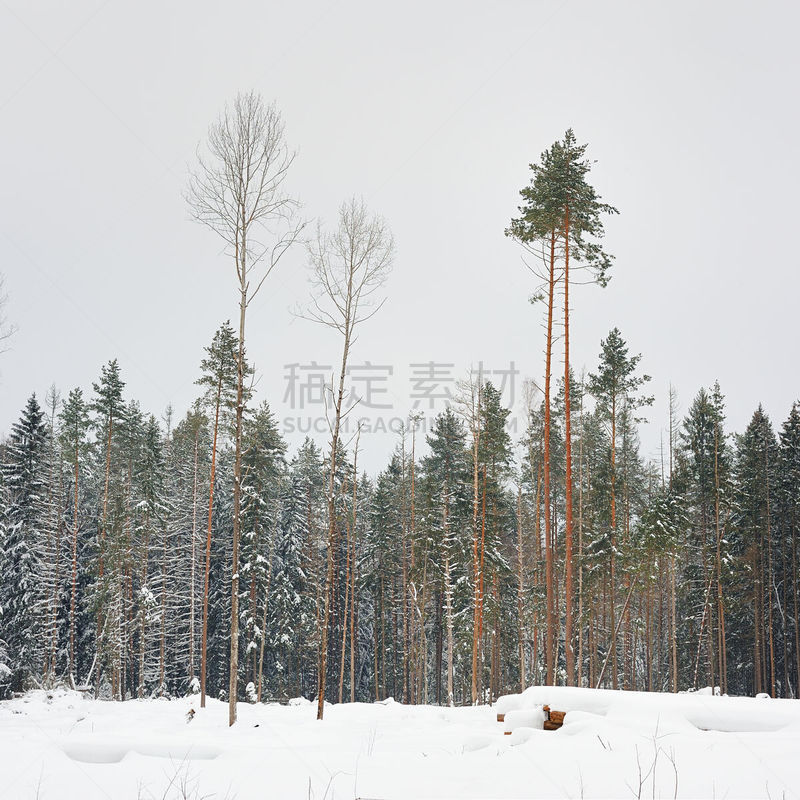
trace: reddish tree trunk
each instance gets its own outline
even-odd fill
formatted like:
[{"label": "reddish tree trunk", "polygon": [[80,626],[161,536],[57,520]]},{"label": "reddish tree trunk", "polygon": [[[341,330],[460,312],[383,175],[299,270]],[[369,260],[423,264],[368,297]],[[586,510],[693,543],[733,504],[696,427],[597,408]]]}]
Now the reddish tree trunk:
[{"label": "reddish tree trunk", "polygon": [[567,206],[565,216],[565,270],[564,274],[565,366],[564,382],[565,400],[565,577],[564,592],[565,614],[565,652],[567,685],[571,686],[575,685],[575,661],[573,649],[573,529],[571,423],[569,326],[569,240],[570,218],[569,206]]},{"label": "reddish tree trunk", "polygon": [[550,439],[551,417],[550,405],[552,342],[555,278],[555,230],[551,232],[550,255],[545,374],[543,479],[545,534],[545,573],[546,595],[545,656],[546,668],[546,684],[555,685],[555,663],[554,640],[556,615],[555,611],[553,574],[554,570],[551,528],[550,463]]}]

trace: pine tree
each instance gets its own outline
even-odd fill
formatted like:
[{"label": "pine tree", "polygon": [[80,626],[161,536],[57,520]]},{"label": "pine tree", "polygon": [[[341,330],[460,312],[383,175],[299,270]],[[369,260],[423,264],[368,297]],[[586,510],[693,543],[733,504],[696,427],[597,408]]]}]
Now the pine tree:
[{"label": "pine tree", "polygon": [[[603,249],[599,241],[604,235],[602,215],[618,213],[614,207],[601,202],[595,190],[586,180],[592,164],[585,156],[587,146],[578,144],[572,129],[568,129],[562,138],[543,153],[539,163],[529,165],[533,174],[529,185],[520,191],[524,203],[519,209],[521,216],[513,220],[506,232],[546,265],[545,273],[530,265],[531,270],[546,287],[547,309],[545,376],[544,475],[544,494],[546,503],[550,503],[550,397],[554,307],[556,284],[563,279],[564,305],[565,535],[565,640],[567,684],[575,685],[575,660],[572,648],[573,630],[573,501],[570,366],[570,269],[589,269],[594,281],[605,287],[612,258]],[[545,513],[547,614],[546,655],[549,682],[553,681],[556,660],[554,634],[556,612],[553,561],[551,549],[550,514]],[[543,299],[545,295],[539,290],[531,300]],[[557,263],[563,263],[563,274],[557,275]]]},{"label": "pine tree", "polygon": [[555,605],[553,539],[550,508],[551,486],[550,442],[551,432],[551,396],[553,329],[557,277],[556,268],[558,257],[558,233],[563,217],[558,200],[556,170],[559,148],[555,145],[541,155],[540,163],[529,165],[533,175],[530,184],[519,192],[526,203],[518,209],[523,216],[512,220],[505,233],[521,243],[531,255],[545,265],[545,272],[529,264],[529,268],[546,288],[546,294],[538,289],[531,297],[531,303],[547,299],[547,313],[545,351],[543,454],[543,479],[544,513],[546,613],[545,644],[546,681],[549,686],[555,683],[556,654],[555,649]]}]

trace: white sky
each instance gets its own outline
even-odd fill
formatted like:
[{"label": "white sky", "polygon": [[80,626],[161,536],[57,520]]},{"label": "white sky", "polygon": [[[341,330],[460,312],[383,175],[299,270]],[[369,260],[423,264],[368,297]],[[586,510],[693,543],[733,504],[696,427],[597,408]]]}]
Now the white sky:
[{"label": "white sky", "polygon": [[[699,386],[721,381],[731,426],[741,431],[760,400],[778,427],[798,393],[795,311],[800,284],[791,243],[798,211],[798,7],[786,3],[475,2],[413,2],[389,7],[367,2],[306,3],[92,2],[0,4],[0,264],[10,296],[7,314],[18,327],[12,351],[0,356],[0,432],[7,431],[32,390],[90,388],[105,360],[118,356],[131,396],[159,416],[170,401],[181,416],[195,395],[201,352],[222,320],[236,315],[234,275],[213,234],[189,221],[182,193],[196,146],[223,105],[238,90],[256,89],[282,109],[290,144],[300,152],[288,182],[310,218],[333,219],[340,200],[356,192],[389,220],[399,252],[385,308],[365,327],[352,361],[394,366],[391,413],[403,416],[410,406],[409,363],[423,361],[454,363],[457,375],[481,359],[491,368],[506,368],[512,359],[525,377],[543,372],[541,312],[526,302],[532,286],[516,245],[502,236],[528,177],[527,165],[570,125],[598,162],[592,175],[599,192],[622,213],[608,222],[607,248],[617,256],[611,286],[574,291],[573,365],[593,369],[601,337],[616,324],[653,378],[657,402],[643,436],[644,452],[655,456],[666,419],[667,385],[676,384],[684,411]],[[283,404],[285,363],[333,363],[339,344],[329,332],[293,318],[288,309],[308,296],[305,253],[298,247],[269,282],[249,313],[248,349],[262,376],[259,389],[281,418],[298,415]],[[390,455],[392,436],[362,436],[364,467],[376,471]]]}]

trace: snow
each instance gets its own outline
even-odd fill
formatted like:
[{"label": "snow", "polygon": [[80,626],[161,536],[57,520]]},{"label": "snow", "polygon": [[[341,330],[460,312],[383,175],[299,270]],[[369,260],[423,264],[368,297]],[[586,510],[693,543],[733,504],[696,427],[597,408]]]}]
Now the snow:
[{"label": "snow", "polygon": [[[800,701],[780,699],[771,700],[767,694],[756,698],[715,696],[710,688],[695,692],[672,694],[561,687],[537,687],[529,687],[524,693],[500,697],[496,705],[497,711],[509,715],[513,710],[535,709],[547,704],[560,711],[580,710],[613,719],[628,719],[632,725],[635,720],[637,727],[653,728],[658,719],[667,715],[679,716],[695,728],[708,731],[735,732],[777,731],[791,724],[800,724]],[[763,704],[763,698],[769,699],[769,704]]]},{"label": "snow", "polygon": [[[324,722],[315,721],[316,704],[299,698],[286,705],[240,704],[238,724],[227,727],[227,705],[209,698],[207,709],[199,709],[198,698],[136,700],[119,703],[93,700],[66,690],[35,692],[0,704],[0,798],[55,800],[219,798],[338,799],[584,797],[589,798],[800,797],[800,701],[719,697],[710,692],[675,695],[544,687],[532,687],[522,694],[504,697],[494,706],[452,709],[429,706],[406,706],[390,700],[372,704],[326,705]],[[567,712],[562,729],[550,733],[541,729],[543,703]],[[498,712],[507,714],[504,724],[495,721]]]}]

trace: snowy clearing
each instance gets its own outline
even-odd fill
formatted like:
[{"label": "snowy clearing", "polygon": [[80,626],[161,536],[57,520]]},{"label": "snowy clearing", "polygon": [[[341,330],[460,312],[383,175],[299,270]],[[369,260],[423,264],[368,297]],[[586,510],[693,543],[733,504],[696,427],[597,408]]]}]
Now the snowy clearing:
[{"label": "snowy clearing", "polygon": [[[394,798],[697,798],[790,798],[800,796],[800,701],[715,697],[709,694],[671,695],[534,687],[522,695],[509,695],[492,707],[450,709],[392,703],[328,706],[324,723],[315,721],[315,706],[301,699],[289,705],[240,705],[239,721],[233,729],[227,727],[227,705],[214,700],[202,711],[194,698],[116,702],[88,700],[73,691],[35,692],[0,704],[0,797],[6,800],[29,798],[68,800],[178,798],[329,798],[387,799]],[[561,729],[550,733],[539,729],[542,702],[568,712]],[[497,712],[506,713],[505,723],[496,722]],[[185,718],[192,707],[197,712],[190,723]]]}]

